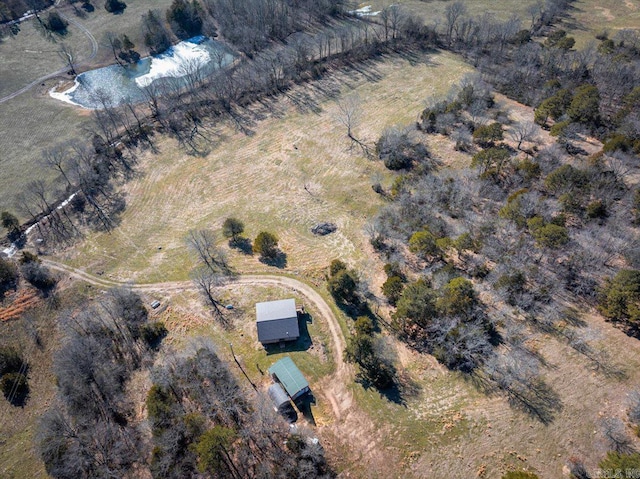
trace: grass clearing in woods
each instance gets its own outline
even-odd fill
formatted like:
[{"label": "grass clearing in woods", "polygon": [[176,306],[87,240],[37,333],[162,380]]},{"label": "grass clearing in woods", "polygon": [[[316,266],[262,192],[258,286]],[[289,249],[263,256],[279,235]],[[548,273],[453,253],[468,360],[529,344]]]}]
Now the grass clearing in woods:
[{"label": "grass clearing in woods", "polygon": [[[190,229],[209,228],[219,231],[225,218],[231,216],[241,219],[246,225],[245,235],[252,240],[261,231],[273,232],[280,240],[280,248],[287,254],[286,271],[313,277],[334,258],[342,258],[352,263],[369,261],[368,237],[362,232],[367,220],[375,214],[383,200],[371,189],[373,175],[392,176],[380,162],[367,159],[349,144],[345,129],[337,120],[337,102],[326,98],[326,91],[347,95],[357,93],[362,101],[363,120],[354,133],[372,145],[387,126],[412,124],[422,110],[426,97],[444,93],[471,68],[454,56],[446,54],[429,55],[419,61],[393,57],[366,65],[361,72],[338,72],[317,84],[305,85],[252,113],[265,117],[252,126],[253,134],[247,136],[228,125],[219,125],[209,131],[212,141],[209,154],[204,157],[189,155],[171,139],[158,139],[160,154],[143,154],[140,166],[140,176],[127,185],[127,207],[120,226],[111,233],[92,233],[74,250],[60,258],[77,267],[87,268],[89,272],[104,271],[108,278],[149,282],[186,279],[193,263],[183,240]],[[256,257],[230,250],[231,263],[240,271],[265,272],[280,269],[262,264]],[[338,231],[323,237],[314,236],[309,229],[321,220],[337,223]]]}]

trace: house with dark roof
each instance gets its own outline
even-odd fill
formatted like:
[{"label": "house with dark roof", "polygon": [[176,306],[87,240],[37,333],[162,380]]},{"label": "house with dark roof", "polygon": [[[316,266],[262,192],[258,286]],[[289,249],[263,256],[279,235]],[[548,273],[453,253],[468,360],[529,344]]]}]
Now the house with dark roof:
[{"label": "house with dark roof", "polygon": [[282,300],[256,303],[256,320],[258,336],[259,341],[264,345],[289,341],[294,341],[298,339],[300,335],[296,307],[294,298]]},{"label": "house with dark roof", "polygon": [[270,367],[268,371],[272,378],[283,387],[290,398],[294,401],[310,391],[309,384],[300,371],[289,356],[286,356],[275,363]]}]

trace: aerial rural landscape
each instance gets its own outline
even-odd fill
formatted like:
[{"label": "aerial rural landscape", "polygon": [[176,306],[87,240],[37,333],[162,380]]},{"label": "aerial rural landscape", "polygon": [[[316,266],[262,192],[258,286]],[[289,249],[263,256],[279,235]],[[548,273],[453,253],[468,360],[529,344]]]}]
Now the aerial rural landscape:
[{"label": "aerial rural landscape", "polygon": [[247,478],[567,479],[640,478],[640,0],[395,0],[0,0],[0,478]]}]

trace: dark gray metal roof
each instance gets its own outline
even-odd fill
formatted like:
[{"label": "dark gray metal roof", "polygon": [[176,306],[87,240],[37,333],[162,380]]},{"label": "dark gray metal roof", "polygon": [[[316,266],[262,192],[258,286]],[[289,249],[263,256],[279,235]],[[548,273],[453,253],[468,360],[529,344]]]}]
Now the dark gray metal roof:
[{"label": "dark gray metal roof", "polygon": [[279,409],[283,406],[290,403],[289,397],[280,384],[274,383],[269,387],[268,392],[270,397],[277,409]]},{"label": "dark gray metal roof", "polygon": [[298,321],[297,317],[274,320],[257,322],[257,329],[259,341],[264,344],[274,343],[282,341],[293,341],[298,339],[300,335]]},{"label": "dark gray metal roof", "polygon": [[287,299],[283,300],[256,303],[256,316],[258,322],[297,317],[296,308],[294,299]]},{"label": "dark gray metal roof", "polygon": [[276,301],[257,303],[256,308],[257,328],[259,341],[264,344],[274,343],[282,341],[292,341],[298,339],[300,335],[299,330],[298,319],[294,299],[285,299]]}]

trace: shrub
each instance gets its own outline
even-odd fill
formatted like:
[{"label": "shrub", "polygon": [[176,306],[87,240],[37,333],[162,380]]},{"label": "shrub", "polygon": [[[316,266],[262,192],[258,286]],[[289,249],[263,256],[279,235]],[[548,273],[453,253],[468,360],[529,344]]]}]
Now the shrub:
[{"label": "shrub", "polygon": [[550,34],[547,38],[545,42],[545,46],[567,50],[571,49],[575,44],[575,38],[567,36],[566,30],[556,30]]},{"label": "shrub", "polygon": [[516,164],[516,170],[522,175],[525,180],[530,181],[539,178],[541,173],[541,169],[540,165],[536,162],[532,161],[528,159],[525,159]]},{"label": "shrub", "polygon": [[410,329],[414,324],[425,329],[437,315],[435,303],[436,297],[435,293],[430,284],[426,279],[420,279],[414,283],[408,284],[404,290],[401,297],[398,301],[396,311],[393,316],[395,324],[399,329],[404,330]]},{"label": "shrub", "polygon": [[361,316],[356,319],[354,326],[356,335],[366,335],[370,336],[374,333],[374,328],[372,320],[366,316]]},{"label": "shrub", "polygon": [[606,141],[603,146],[603,151],[609,153],[619,151],[627,152],[633,149],[633,142],[628,138],[624,135],[620,134],[615,134]]},{"label": "shrub", "polygon": [[410,168],[413,164],[421,161],[428,157],[428,152],[426,148],[423,144],[411,141],[406,133],[390,128],[385,131],[376,144],[376,149],[380,158],[388,169],[393,170],[398,170]]},{"label": "shrub", "polygon": [[384,271],[388,279],[393,276],[396,276],[400,278],[405,282],[406,278],[398,262],[394,262],[392,263],[386,263],[384,266]]},{"label": "shrub", "polygon": [[49,13],[47,23],[47,28],[51,31],[57,33],[64,33],[68,26],[68,22],[59,15],[57,11],[54,10]]},{"label": "shrub", "polygon": [[580,198],[576,195],[569,193],[565,193],[558,198],[563,210],[568,213],[579,214],[584,210]]},{"label": "shrub", "polygon": [[163,430],[170,426],[173,416],[172,409],[176,401],[169,391],[157,384],[154,384],[149,391],[147,395],[146,404],[149,418],[151,421],[154,431],[154,435],[158,435]]},{"label": "shrub", "polygon": [[401,297],[404,286],[402,278],[395,276],[391,276],[383,283],[382,287],[382,291],[385,296],[390,304],[394,306],[397,302],[400,297]]},{"label": "shrub", "polygon": [[568,127],[572,124],[571,120],[567,119],[568,120],[561,121],[554,124],[550,129],[550,134],[551,136],[563,138],[568,130]]},{"label": "shrub", "polygon": [[553,193],[566,192],[574,190],[583,190],[589,185],[590,179],[588,172],[583,170],[578,169],[568,164],[564,164],[553,171],[545,178],[545,187]]},{"label": "shrub", "polygon": [[121,13],[127,6],[125,2],[118,0],[106,0],[105,4],[104,5],[105,10],[111,13]]},{"label": "shrub", "polygon": [[595,124],[599,119],[599,107],[600,97],[599,92],[596,86],[587,84],[577,88],[570,105],[567,110],[567,113],[572,120],[578,122],[586,124]]},{"label": "shrub", "polygon": [[479,144],[484,147],[488,146],[492,146],[495,142],[503,139],[503,133],[502,126],[499,122],[495,122],[489,125],[483,125],[477,128],[473,133],[473,139]]},{"label": "shrub", "polygon": [[253,247],[253,252],[260,254],[262,258],[267,259],[274,259],[278,254],[278,238],[274,235],[268,232],[262,232],[259,233],[254,242]]},{"label": "shrub", "polygon": [[0,221],[2,225],[7,231],[9,240],[14,241],[20,236],[20,222],[16,216],[4,210],[0,215]]},{"label": "shrub", "polygon": [[507,204],[500,209],[498,213],[499,218],[508,219],[512,221],[520,228],[524,228],[527,224],[527,217],[525,216],[520,195],[514,196],[513,195],[508,198]]},{"label": "shrub", "polygon": [[471,166],[476,167],[480,169],[480,177],[484,178],[492,174],[500,174],[504,166],[510,158],[510,153],[506,148],[500,147],[490,147],[475,154],[472,158]]},{"label": "shrub", "polygon": [[51,273],[48,268],[35,261],[31,261],[22,264],[20,268],[23,277],[31,284],[35,287],[43,291],[49,290],[54,287],[57,281],[55,277]]},{"label": "shrub", "polygon": [[194,0],[190,2],[186,0],[174,0],[172,4],[167,11],[166,16],[167,20],[176,34],[180,38],[188,38],[201,33],[203,24],[202,13],[200,5]]},{"label": "shrub", "polygon": [[37,255],[32,253],[28,251],[23,251],[19,260],[19,262],[21,265],[29,263],[39,263],[41,262]]},{"label": "shrub", "polygon": [[409,248],[411,252],[423,258],[439,256],[440,254],[440,250],[436,243],[437,237],[427,229],[414,233],[409,240]]},{"label": "shrub", "polygon": [[[232,450],[232,445],[237,437],[237,433],[231,428],[220,425],[216,425],[211,429],[201,435],[197,442],[194,445],[193,449],[196,453],[198,457],[198,470],[201,472],[217,473],[218,474],[222,471],[228,471],[227,460],[225,456],[226,451]],[[232,473],[227,476],[233,477]],[[225,476],[228,474],[220,474]]]},{"label": "shrub", "polygon": [[393,367],[389,362],[385,361],[376,354],[375,339],[370,335],[357,334],[349,338],[347,344],[345,351],[345,361],[352,363],[357,363],[360,367],[360,377],[366,381],[369,382],[379,389],[386,389],[393,385],[395,371]]},{"label": "shrub", "polygon": [[10,373],[15,372],[19,372],[22,367],[23,359],[16,349],[12,347],[2,347],[0,350],[0,376]]},{"label": "shrub", "polygon": [[339,271],[328,280],[328,287],[329,291],[336,301],[340,302],[353,303],[357,302],[356,292],[358,284],[358,279],[355,272],[344,269]]},{"label": "shrub", "polygon": [[451,280],[446,284],[442,291],[442,295],[437,302],[437,308],[441,314],[452,316],[459,315],[468,316],[477,303],[477,296],[471,282],[465,278],[459,277]]},{"label": "shrub", "polygon": [[545,224],[540,222],[541,218],[537,217],[534,217],[527,222],[531,233],[538,245],[554,249],[562,246],[569,242],[569,236],[566,227],[550,223]]},{"label": "shrub", "polygon": [[18,274],[17,267],[11,261],[0,258],[0,295],[15,285],[18,279]]},{"label": "shrub", "polygon": [[558,120],[563,115],[570,104],[572,97],[571,92],[567,89],[561,89],[546,99],[542,101],[534,113],[534,122],[541,126],[545,127],[548,119]]},{"label": "shrub", "polygon": [[604,219],[608,216],[608,212],[605,203],[601,200],[595,200],[587,205],[586,213],[589,218],[596,219]]},{"label": "shrub", "polygon": [[480,245],[478,240],[473,237],[470,233],[467,232],[462,234],[452,242],[452,246],[460,253],[467,251],[471,251],[475,252],[479,249]]},{"label": "shrub", "polygon": [[600,292],[599,305],[598,309],[606,318],[617,321],[627,321],[633,323],[640,321],[640,271],[636,270],[621,270],[612,278],[608,279]]},{"label": "shrub", "polygon": [[234,242],[237,242],[240,236],[244,231],[244,223],[240,220],[233,217],[228,217],[224,222],[222,228],[222,232],[224,237],[229,239]]},{"label": "shrub", "polygon": [[625,454],[611,451],[607,453],[607,457],[599,463],[599,467],[603,470],[610,471],[615,471],[640,470],[640,453]]},{"label": "shrub", "polygon": [[347,269],[347,265],[345,263],[338,259],[334,259],[331,263],[329,268],[329,272],[330,276],[334,276],[340,271],[345,270]]}]

